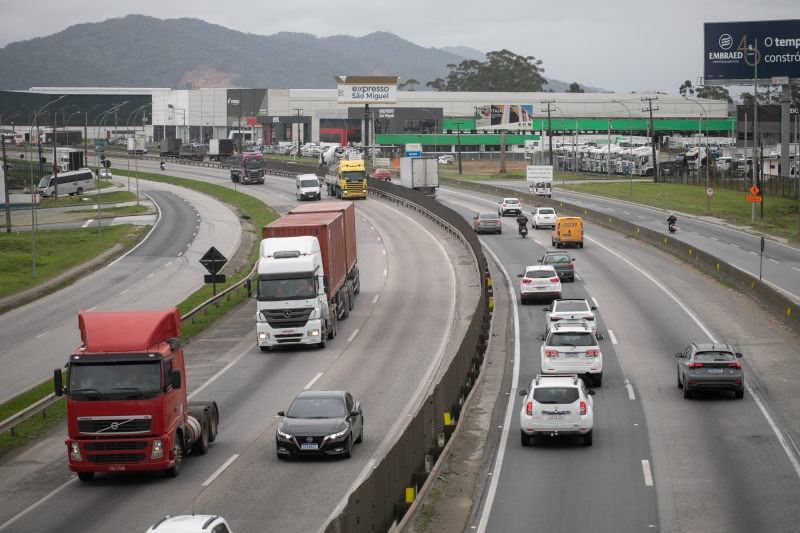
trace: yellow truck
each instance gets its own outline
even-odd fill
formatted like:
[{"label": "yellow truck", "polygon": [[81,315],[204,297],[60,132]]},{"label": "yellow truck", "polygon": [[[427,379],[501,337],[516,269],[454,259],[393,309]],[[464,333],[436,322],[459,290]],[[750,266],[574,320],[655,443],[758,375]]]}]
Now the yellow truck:
[{"label": "yellow truck", "polygon": [[329,196],[335,196],[341,199],[348,199],[367,198],[367,189],[366,172],[363,160],[343,160],[338,163],[337,167],[332,168],[330,172],[325,179]]}]

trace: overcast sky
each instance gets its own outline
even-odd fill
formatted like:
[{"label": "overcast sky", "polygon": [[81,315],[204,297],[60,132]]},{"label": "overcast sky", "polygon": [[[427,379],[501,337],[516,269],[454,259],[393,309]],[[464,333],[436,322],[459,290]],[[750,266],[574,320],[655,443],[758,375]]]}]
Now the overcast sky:
[{"label": "overcast sky", "polygon": [[0,45],[50,35],[77,23],[94,22],[135,13],[162,18],[193,17],[244,32],[267,35],[283,31],[308,33],[319,37],[343,34],[360,36],[376,31],[388,31],[424,47],[469,46],[484,52],[506,48],[518,54],[531,55],[544,61],[547,76],[569,82],[574,81],[619,92],[652,90],[675,94],[683,80],[695,81],[702,73],[703,22],[800,19],[800,0],[675,0],[656,2],[649,0],[606,0],[602,2],[583,0],[538,2],[516,0],[494,3],[465,0],[415,0],[347,3],[313,0],[299,2],[194,0],[190,2],[143,0],[124,2],[39,0],[34,2],[35,8],[24,2],[4,2]]}]

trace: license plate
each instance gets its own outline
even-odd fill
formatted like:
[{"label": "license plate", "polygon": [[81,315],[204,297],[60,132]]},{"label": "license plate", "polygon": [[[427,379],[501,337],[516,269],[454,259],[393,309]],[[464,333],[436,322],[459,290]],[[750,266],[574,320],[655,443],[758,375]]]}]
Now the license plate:
[{"label": "license plate", "polygon": [[108,469],[110,471],[125,471],[127,467],[123,466],[109,466]]},{"label": "license plate", "polygon": [[550,419],[564,419],[566,415],[562,414],[549,414],[548,417]]},{"label": "license plate", "polygon": [[723,369],[715,368],[710,368],[709,371],[709,373],[722,373],[723,371]]},{"label": "license plate", "polygon": [[536,288],[536,290],[543,290],[546,288],[543,286],[538,286],[534,288]]},{"label": "license plate", "polygon": [[576,353],[565,353],[565,357],[570,358],[575,358],[579,357],[580,354]]},{"label": "license plate", "polygon": [[570,323],[576,323],[581,321],[577,319],[576,319],[568,319],[567,322]]},{"label": "license plate", "polygon": [[318,444],[314,443],[302,443],[301,445],[301,449],[304,450],[318,450]]}]

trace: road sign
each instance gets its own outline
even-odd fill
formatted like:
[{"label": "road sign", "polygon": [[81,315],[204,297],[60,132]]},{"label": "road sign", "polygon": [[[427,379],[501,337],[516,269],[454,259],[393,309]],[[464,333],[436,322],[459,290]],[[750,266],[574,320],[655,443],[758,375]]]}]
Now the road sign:
[{"label": "road sign", "polygon": [[217,274],[227,262],[227,260],[216,248],[212,246],[200,260],[200,263],[207,269],[210,274]]},{"label": "road sign", "polygon": [[747,196],[746,199],[747,202],[760,203],[762,202],[762,197],[760,196]]},{"label": "road sign", "polygon": [[417,151],[406,151],[405,153],[405,157],[421,157],[421,152]]},{"label": "road sign", "polygon": [[533,166],[529,165],[530,166],[526,166],[526,181],[548,180],[552,181],[553,177],[553,167],[550,165]]},{"label": "road sign", "polygon": [[706,195],[709,197],[712,197],[714,193],[714,192],[713,188],[709,187],[706,191]]},{"label": "road sign", "polygon": [[208,275],[204,275],[204,282],[207,283],[225,283],[225,280],[226,276],[225,275],[215,274],[210,274]]},{"label": "road sign", "polygon": [[391,158],[374,158],[374,163],[376,167],[383,167],[390,166],[391,162]]},{"label": "road sign", "polygon": [[789,77],[787,76],[773,76],[772,79],[772,84],[775,85],[789,85]]},{"label": "road sign", "polygon": [[398,158],[394,158],[391,164],[392,167],[399,167],[400,165],[399,159]]},{"label": "road sign", "polygon": [[758,195],[760,191],[760,189],[755,185],[753,185],[749,190],[749,192],[753,195]]}]

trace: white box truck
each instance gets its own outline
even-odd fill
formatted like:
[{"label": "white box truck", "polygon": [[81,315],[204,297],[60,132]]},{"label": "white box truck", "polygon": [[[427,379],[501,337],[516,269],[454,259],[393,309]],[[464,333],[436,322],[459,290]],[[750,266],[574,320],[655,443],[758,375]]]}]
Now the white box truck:
[{"label": "white box truck", "polygon": [[405,187],[411,188],[430,196],[435,196],[439,185],[439,178],[438,159],[434,158],[400,158],[400,184]]},{"label": "white box truck", "polygon": [[127,138],[127,153],[131,155],[144,155],[148,152],[145,147],[145,141],[144,137],[137,137],[133,138]]}]

